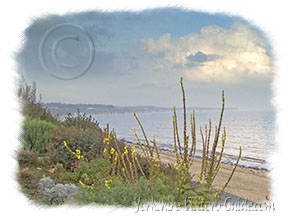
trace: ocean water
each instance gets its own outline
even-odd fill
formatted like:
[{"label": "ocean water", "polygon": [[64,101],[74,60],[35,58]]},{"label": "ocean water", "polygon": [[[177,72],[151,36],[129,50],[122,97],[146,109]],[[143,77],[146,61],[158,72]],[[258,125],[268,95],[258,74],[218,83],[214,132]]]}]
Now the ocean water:
[{"label": "ocean water", "polygon": [[[235,163],[239,152],[239,147],[242,146],[242,157],[239,164],[246,167],[269,170],[270,169],[268,160],[269,156],[275,149],[274,137],[275,131],[275,113],[270,110],[226,110],[224,114],[222,126],[226,126],[227,132],[227,138],[224,151],[223,162],[230,163]],[[155,112],[139,113],[138,116],[150,140],[154,134],[159,148],[172,151],[174,141],[173,136],[172,111],[166,111],[164,112]],[[113,127],[118,138],[132,142],[136,142],[132,127],[136,127],[140,139],[144,139],[140,129],[132,113],[125,113],[123,114],[106,114],[92,115],[100,123],[100,127],[105,128],[108,122],[111,130]],[[200,132],[200,125],[203,129],[209,122],[210,118],[212,122],[211,141],[214,139],[215,125],[219,123],[220,111],[214,110],[196,110],[196,133],[197,143],[196,148],[197,150],[196,155],[201,156],[202,150],[202,146]],[[181,141],[183,141],[183,112],[177,112]],[[221,143],[220,139],[218,151],[220,151]],[[188,132],[190,132],[190,123],[188,118],[189,127]],[[190,111],[188,111],[189,115],[190,118]]]}]

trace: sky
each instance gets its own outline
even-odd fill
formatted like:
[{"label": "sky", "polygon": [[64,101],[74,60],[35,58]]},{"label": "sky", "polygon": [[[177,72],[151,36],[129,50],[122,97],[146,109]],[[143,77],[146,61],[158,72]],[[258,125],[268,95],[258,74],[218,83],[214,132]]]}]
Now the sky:
[{"label": "sky", "polygon": [[274,72],[272,49],[264,33],[254,25],[242,18],[225,14],[210,14],[202,12],[188,11],[172,8],[167,9],[149,10],[138,12],[105,12],[90,11],[59,16],[55,15],[43,16],[33,19],[23,34],[23,48],[15,55],[18,73],[24,76],[28,83],[35,81],[37,85],[37,92],[42,94],[42,102],[50,102],[125,105],[130,106],[149,105],[169,107],[175,106],[181,106],[181,91],[179,81],[183,76],[188,106],[217,107],[221,106],[221,91],[225,90],[226,106],[231,107],[253,109],[268,109],[272,108],[270,101],[273,93],[271,88]]}]

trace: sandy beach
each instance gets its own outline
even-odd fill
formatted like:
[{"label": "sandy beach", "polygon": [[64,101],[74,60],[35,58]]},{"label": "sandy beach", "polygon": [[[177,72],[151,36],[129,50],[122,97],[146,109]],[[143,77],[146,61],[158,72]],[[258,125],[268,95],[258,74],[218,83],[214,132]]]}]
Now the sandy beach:
[{"label": "sandy beach", "polygon": [[[263,202],[266,200],[266,196],[269,196],[270,192],[270,185],[271,187],[269,175],[268,171],[248,168],[238,167],[237,168],[229,184],[225,190],[227,192],[245,199],[255,202]],[[225,164],[223,163],[221,167],[217,176],[214,181],[214,187],[223,187],[230,175],[232,170],[233,165]],[[176,158],[173,153],[166,151],[161,150],[160,153],[161,162],[174,164],[176,162]],[[200,171],[201,165],[201,159],[195,158],[194,162],[190,170],[193,173]],[[124,143],[128,146],[135,146],[135,151],[141,155],[141,150],[138,145],[134,145],[130,143]]]}]

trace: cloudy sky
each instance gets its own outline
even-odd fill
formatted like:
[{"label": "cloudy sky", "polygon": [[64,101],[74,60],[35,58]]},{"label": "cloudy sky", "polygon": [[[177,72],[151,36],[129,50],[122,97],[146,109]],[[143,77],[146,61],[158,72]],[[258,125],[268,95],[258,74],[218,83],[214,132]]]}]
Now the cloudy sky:
[{"label": "cloudy sky", "polygon": [[34,19],[24,33],[23,47],[16,56],[18,64],[18,72],[24,75],[28,82],[36,81],[39,93],[41,93],[44,102],[87,103],[96,104],[131,105],[147,105],[166,106],[181,105],[181,94],[179,84],[180,77],[183,77],[189,106],[218,107],[221,103],[221,90],[225,89],[227,106],[241,108],[264,109],[271,108],[270,102],[272,95],[271,84],[274,72],[271,46],[263,33],[255,26],[242,18],[220,14],[214,14],[200,13],[175,9],[163,9],[144,11],[136,13],[120,12],[115,13],[85,12],[60,16],[45,16]]}]

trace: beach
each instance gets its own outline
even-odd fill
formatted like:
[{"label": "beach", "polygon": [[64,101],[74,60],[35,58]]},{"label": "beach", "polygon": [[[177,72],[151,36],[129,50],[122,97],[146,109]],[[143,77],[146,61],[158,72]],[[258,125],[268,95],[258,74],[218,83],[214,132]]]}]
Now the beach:
[{"label": "beach", "polygon": [[[260,203],[266,201],[266,197],[270,195],[270,191],[271,181],[269,177],[269,172],[264,170],[250,169],[252,168],[237,167],[237,168],[228,186],[226,187],[225,192],[229,193],[242,198],[247,199],[254,202]],[[214,188],[222,188],[226,182],[230,175],[233,168],[232,165],[222,163],[221,167],[218,174],[215,179],[213,185]],[[174,165],[176,161],[176,157],[173,153],[166,151],[160,150],[160,154],[161,162]],[[201,170],[201,158],[195,158],[192,166],[189,171],[193,174],[197,171]],[[143,154],[139,146],[134,144],[125,142],[125,145],[130,146],[135,146],[135,150],[139,155]]]}]

